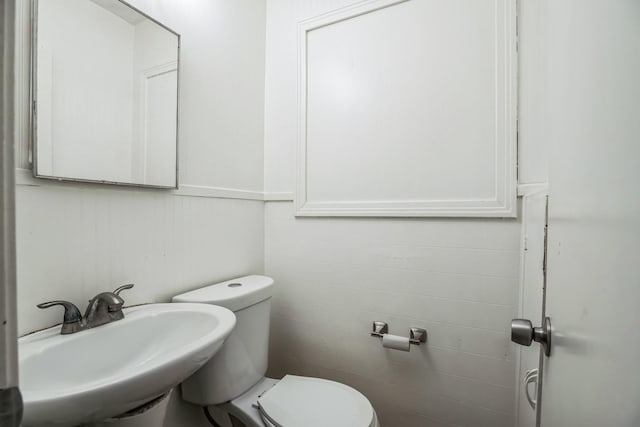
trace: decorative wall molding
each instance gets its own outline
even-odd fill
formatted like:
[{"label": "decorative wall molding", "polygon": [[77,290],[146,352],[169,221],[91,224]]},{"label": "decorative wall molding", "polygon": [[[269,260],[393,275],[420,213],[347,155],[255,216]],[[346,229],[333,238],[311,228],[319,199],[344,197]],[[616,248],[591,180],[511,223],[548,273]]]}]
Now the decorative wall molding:
[{"label": "decorative wall molding", "polygon": [[264,195],[264,200],[267,201],[293,201],[294,199],[294,192],[265,192]]},{"label": "decorative wall molding", "polygon": [[102,190],[131,191],[150,191],[155,193],[162,192],[172,196],[179,196],[232,199],[260,201],[269,200],[293,200],[292,193],[265,193],[261,191],[256,191],[237,189],[218,187],[194,185],[181,185],[178,190],[149,188],[123,185],[106,185],[98,183],[93,183],[66,181],[53,179],[35,178],[30,169],[16,168],[16,185],[21,186],[42,187],[63,186],[78,188],[98,188]]},{"label": "decorative wall molding", "polygon": [[[268,192],[255,191],[216,187],[193,185],[180,185],[180,188],[176,190],[162,190],[152,189],[149,191],[166,191],[170,194],[176,196],[204,197],[217,198],[226,198],[246,200],[253,200],[269,202],[275,202],[280,201],[293,202],[295,198],[295,193],[290,191]],[[16,185],[23,186],[40,186],[63,185],[90,186],[97,185],[104,189],[129,189],[134,190],[147,191],[147,188],[120,186],[104,186],[100,184],[69,182],[38,178],[33,177],[31,170],[22,168],[17,168],[15,177]],[[524,197],[542,192],[547,194],[548,190],[548,183],[524,183],[517,186],[518,197]]]},{"label": "decorative wall molding", "polygon": [[525,183],[519,184],[517,188],[518,192],[518,196],[526,197],[532,195],[539,193],[544,193],[548,194],[548,190],[549,186],[547,182],[540,183]]},{"label": "decorative wall molding", "polygon": [[264,199],[264,193],[259,191],[254,191],[226,188],[205,186],[193,185],[184,185],[180,184],[179,189],[175,190],[171,190],[171,194],[178,196],[203,197],[214,198],[222,198],[248,200],[263,201]]},{"label": "decorative wall molding", "polygon": [[[333,178],[327,178],[332,172],[327,165],[326,153],[322,153],[321,172],[309,176],[310,164],[315,158],[307,156],[310,151],[309,142],[315,138],[324,141],[325,133],[317,137],[308,126],[313,109],[309,109],[311,86],[308,72],[315,66],[315,77],[328,66],[336,68],[334,62],[320,63],[318,58],[311,56],[310,33],[319,29],[324,35],[333,24],[339,24],[341,29],[351,19],[371,14],[413,1],[409,0],[369,0],[300,22],[298,28],[298,154],[295,206],[297,216],[347,216],[420,217],[424,216],[447,217],[515,217],[517,213],[517,163],[517,63],[516,0],[496,0],[486,3],[495,5],[495,32],[486,36],[495,40],[495,119],[489,126],[495,126],[495,161],[492,167],[495,179],[492,190],[479,195],[449,196],[443,186],[444,197],[434,197],[425,193],[416,195],[415,181],[404,183],[401,188],[413,187],[413,193],[388,195],[378,198],[353,193],[359,191],[357,186],[350,187],[349,191],[343,191]],[[321,115],[317,120],[324,125],[315,129],[342,129],[344,122],[334,124]],[[360,160],[346,153],[347,159],[354,166],[343,170],[358,170]],[[343,143],[350,140],[346,132],[338,135]],[[321,144],[310,148],[316,154],[325,146]],[[376,185],[363,192],[377,194]],[[337,63],[348,69],[350,64]],[[392,168],[387,174],[395,176]],[[394,153],[390,147],[390,156]]]}]

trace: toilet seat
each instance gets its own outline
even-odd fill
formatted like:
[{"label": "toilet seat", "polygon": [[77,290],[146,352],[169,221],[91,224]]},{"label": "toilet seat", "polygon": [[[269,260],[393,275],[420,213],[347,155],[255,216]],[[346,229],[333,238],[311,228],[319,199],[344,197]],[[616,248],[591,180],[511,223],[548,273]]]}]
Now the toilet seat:
[{"label": "toilet seat", "polygon": [[287,375],[258,399],[259,411],[266,425],[271,427],[374,427],[377,423],[372,406],[366,397],[351,387],[337,382],[316,378]]}]

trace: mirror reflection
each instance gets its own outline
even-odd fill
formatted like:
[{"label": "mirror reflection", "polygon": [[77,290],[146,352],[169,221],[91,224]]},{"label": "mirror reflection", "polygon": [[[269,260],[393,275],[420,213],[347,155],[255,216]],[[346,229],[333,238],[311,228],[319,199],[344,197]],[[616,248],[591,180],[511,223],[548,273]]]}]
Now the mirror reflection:
[{"label": "mirror reflection", "polygon": [[177,108],[179,35],[123,2],[116,0],[39,0],[35,2],[34,33],[34,173],[37,177],[151,186],[177,188]]}]

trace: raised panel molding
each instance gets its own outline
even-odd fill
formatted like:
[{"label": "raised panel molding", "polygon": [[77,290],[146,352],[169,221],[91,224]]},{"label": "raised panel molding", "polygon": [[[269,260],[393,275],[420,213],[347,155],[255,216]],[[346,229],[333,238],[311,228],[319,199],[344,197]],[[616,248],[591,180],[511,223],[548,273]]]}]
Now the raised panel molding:
[{"label": "raised panel molding", "polygon": [[[448,182],[444,179],[436,197],[425,194],[417,194],[416,180],[401,183],[401,190],[390,197],[375,197],[379,194],[392,194],[391,190],[377,190],[374,184],[366,189],[366,194],[357,194],[353,189],[343,191],[344,186],[351,183],[332,178],[329,154],[320,152],[324,145],[317,142],[314,147],[310,142],[315,135],[310,135],[314,130],[309,128],[310,116],[316,111],[325,111],[317,108],[311,110],[309,72],[311,66],[319,67],[313,74],[317,79],[326,68],[316,57],[310,57],[310,35],[317,30],[325,31],[337,23],[342,32],[350,20],[381,11],[392,12],[389,8],[424,0],[370,0],[299,22],[298,32],[298,154],[295,201],[296,216],[417,217],[515,217],[517,213],[517,55],[516,0],[482,0],[489,7],[494,7],[495,13],[493,20],[496,28],[486,38],[494,37],[494,65],[495,87],[493,100],[495,117],[488,125],[495,138],[486,141],[494,144],[495,157],[488,163],[488,171],[493,177],[483,174],[483,179],[490,183],[484,187],[484,194],[466,194],[462,197],[446,194]],[[365,159],[362,150],[353,150],[359,153],[349,160],[355,171]],[[347,121],[334,123],[324,120],[323,127],[342,129]],[[322,166],[312,170],[315,159],[319,152],[324,156]],[[315,125],[315,129],[324,136],[329,135],[322,126]],[[359,175],[343,165],[343,171]],[[357,178],[363,182],[362,174]],[[459,121],[464,124],[464,117]],[[331,52],[328,46],[325,51]],[[385,148],[391,145],[387,142]]]}]

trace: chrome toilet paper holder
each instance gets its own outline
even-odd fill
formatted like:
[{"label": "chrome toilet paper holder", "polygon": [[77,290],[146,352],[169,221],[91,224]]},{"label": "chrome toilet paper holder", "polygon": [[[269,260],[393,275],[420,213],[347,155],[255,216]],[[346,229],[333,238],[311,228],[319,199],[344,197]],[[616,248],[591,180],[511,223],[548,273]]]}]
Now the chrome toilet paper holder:
[{"label": "chrome toilet paper holder", "polygon": [[[410,344],[419,345],[422,343],[426,343],[427,336],[427,332],[424,328],[410,327],[410,333],[409,340]],[[381,338],[386,334],[388,334],[388,323],[379,321],[373,321],[373,329],[370,336]]]}]

